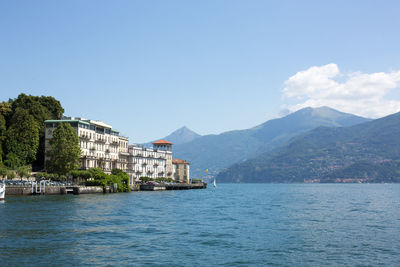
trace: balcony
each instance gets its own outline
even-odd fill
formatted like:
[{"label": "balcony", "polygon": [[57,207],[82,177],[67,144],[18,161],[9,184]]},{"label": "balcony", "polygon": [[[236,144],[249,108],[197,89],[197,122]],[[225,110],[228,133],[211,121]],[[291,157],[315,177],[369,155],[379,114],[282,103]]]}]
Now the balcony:
[{"label": "balcony", "polygon": [[86,134],[80,134],[79,137],[83,139],[90,139],[90,136]]},{"label": "balcony", "polygon": [[119,144],[119,142],[115,140],[114,140],[110,142],[111,145],[118,146]]},{"label": "balcony", "polygon": [[120,155],[129,156],[129,153],[124,151],[119,151],[119,153]]},{"label": "balcony", "polygon": [[101,137],[97,137],[96,140],[96,142],[101,142],[105,143],[106,141],[105,137],[99,136]]}]

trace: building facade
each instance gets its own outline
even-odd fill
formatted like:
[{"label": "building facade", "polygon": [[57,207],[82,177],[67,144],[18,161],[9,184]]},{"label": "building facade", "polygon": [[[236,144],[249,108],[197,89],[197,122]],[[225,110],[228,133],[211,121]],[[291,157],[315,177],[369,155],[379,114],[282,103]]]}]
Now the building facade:
[{"label": "building facade", "polygon": [[[75,117],[65,117],[61,120],[49,120],[45,121],[45,155],[47,155],[47,152],[50,148],[50,140],[53,136],[53,132],[59,123],[69,123],[75,130],[79,138],[79,142],[81,150],[81,169],[87,169],[97,167],[102,168],[106,173],[110,173],[112,169],[117,168],[127,172],[128,168],[128,138],[120,135],[118,131],[112,128],[112,126],[100,121],[89,120]],[[45,161],[49,158],[45,157]]]},{"label": "building facade", "polygon": [[174,171],[174,180],[183,183],[189,183],[190,179],[190,165],[187,161],[180,159],[174,159],[172,160]]},{"label": "building facade", "polygon": [[142,146],[133,145],[129,146],[129,153],[128,172],[130,179],[130,184],[132,184],[136,181],[138,181],[140,177],[144,177],[157,178],[162,177],[171,178],[173,177],[172,156],[172,143],[164,140],[161,140],[153,143],[153,148],[146,148]]},{"label": "building facade", "polygon": [[[45,156],[50,149],[50,141],[53,137],[53,132],[59,123],[69,123],[75,130],[79,138],[79,144],[81,148],[81,169],[86,170],[90,168],[101,168],[107,173],[111,173],[112,169],[120,169],[129,174],[129,182],[131,185],[141,177],[144,176],[155,178],[164,177],[169,178],[173,178],[172,152],[172,143],[162,140],[153,143],[153,148],[146,148],[142,146],[134,145],[128,145],[128,137],[121,136],[118,131],[112,128],[112,126],[100,121],[89,120],[81,118],[71,117],[65,117],[60,120],[45,120]],[[49,159],[46,155],[45,161]]]},{"label": "building facade", "polygon": [[[160,140],[152,143],[154,148],[148,148],[138,145],[128,145],[128,137],[121,136],[118,131],[112,128],[112,126],[100,121],[89,120],[75,117],[65,117],[60,120],[45,120],[45,156],[50,149],[50,141],[53,137],[53,132],[59,123],[69,123],[77,133],[81,150],[81,169],[85,170],[97,167],[102,169],[107,173],[111,173],[112,169],[120,169],[129,174],[129,182],[132,186],[141,177],[146,176],[152,178],[161,178],[159,177],[172,178],[181,182],[189,182],[189,163],[180,159],[173,164],[172,153],[172,143],[165,140]],[[45,161],[49,159],[46,155]]]}]

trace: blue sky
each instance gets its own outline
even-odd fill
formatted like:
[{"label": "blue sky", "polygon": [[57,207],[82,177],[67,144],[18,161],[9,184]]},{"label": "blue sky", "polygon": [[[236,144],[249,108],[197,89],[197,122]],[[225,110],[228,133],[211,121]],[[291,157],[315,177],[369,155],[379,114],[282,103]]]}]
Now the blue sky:
[{"label": "blue sky", "polygon": [[394,1],[214,1],[101,1],[97,0],[71,1],[16,1],[0,1],[0,82],[1,100],[15,98],[21,92],[34,95],[52,95],[62,102],[66,115],[103,120],[130,137],[130,143],[150,141],[164,136],[184,125],[201,134],[215,134],[230,130],[249,128],[277,116],[284,110],[292,111],[305,106],[329,105],[344,111],[370,117],[377,117],[400,110],[400,34],[400,1]]}]

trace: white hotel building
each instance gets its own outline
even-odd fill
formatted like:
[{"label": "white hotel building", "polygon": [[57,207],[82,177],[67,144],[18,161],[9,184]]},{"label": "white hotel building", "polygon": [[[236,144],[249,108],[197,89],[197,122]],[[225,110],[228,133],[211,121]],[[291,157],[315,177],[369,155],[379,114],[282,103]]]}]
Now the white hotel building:
[{"label": "white hotel building", "polygon": [[[106,173],[110,173],[113,168],[120,169],[128,173],[130,178],[130,185],[143,176],[154,178],[163,177],[174,178],[174,169],[172,163],[172,143],[162,140],[153,143],[152,149],[141,146],[133,145],[128,146],[128,137],[121,136],[117,130],[113,129],[111,125],[106,124],[103,122],[74,117],[65,117],[60,120],[49,120],[45,121],[45,155],[50,148],[49,142],[58,123],[69,123],[75,130],[79,138],[81,150],[81,169],[86,170],[90,168],[97,167],[102,168]],[[49,160],[46,155],[45,160]]]}]

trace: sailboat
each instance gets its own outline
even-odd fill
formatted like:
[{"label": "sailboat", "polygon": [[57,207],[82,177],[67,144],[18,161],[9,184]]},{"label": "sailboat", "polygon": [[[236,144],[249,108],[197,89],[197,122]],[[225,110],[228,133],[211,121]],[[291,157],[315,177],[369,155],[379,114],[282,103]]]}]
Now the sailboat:
[{"label": "sailboat", "polygon": [[6,187],[5,183],[0,183],[0,200],[4,200],[5,196],[5,191]]},{"label": "sailboat", "polygon": [[213,183],[214,189],[216,186],[216,182],[215,177]]}]

